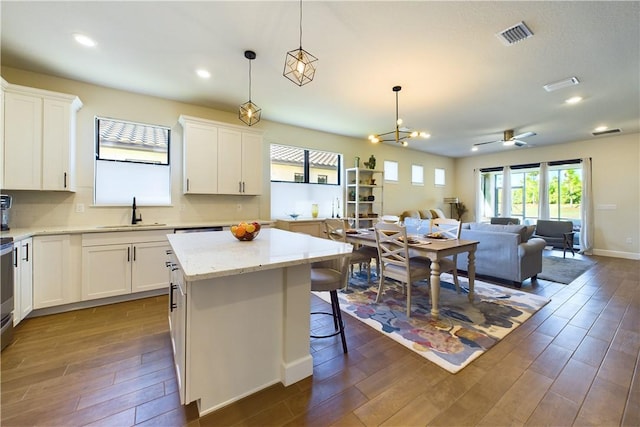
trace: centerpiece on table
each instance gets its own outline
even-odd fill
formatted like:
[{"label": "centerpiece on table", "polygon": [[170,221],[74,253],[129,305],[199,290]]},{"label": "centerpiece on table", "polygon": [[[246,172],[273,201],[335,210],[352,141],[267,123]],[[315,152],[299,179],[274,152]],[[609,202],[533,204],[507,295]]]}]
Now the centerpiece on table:
[{"label": "centerpiece on table", "polygon": [[258,222],[253,222],[249,223],[245,222],[241,222],[237,225],[235,225],[230,228],[232,235],[241,241],[250,241],[257,237],[260,231],[261,227]]}]

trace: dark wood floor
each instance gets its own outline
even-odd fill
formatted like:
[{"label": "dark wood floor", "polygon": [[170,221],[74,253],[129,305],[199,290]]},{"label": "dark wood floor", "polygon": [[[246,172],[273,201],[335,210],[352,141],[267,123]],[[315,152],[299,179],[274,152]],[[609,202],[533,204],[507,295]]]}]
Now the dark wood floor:
[{"label": "dark wood floor", "polygon": [[[17,329],[14,343],[1,353],[1,425],[8,426],[155,425],[159,426],[278,425],[410,426],[414,425],[453,426],[473,425],[640,426],[640,378],[639,373],[640,333],[640,261],[595,257],[597,265],[568,286],[548,282],[526,283],[523,290],[551,297],[552,301],[514,332],[454,376],[346,314],[349,354],[343,354],[338,338],[311,340],[315,375],[288,387],[276,385],[199,419],[194,403],[184,407],[179,405],[166,314],[166,296],[24,320]],[[313,322],[312,329],[322,329],[326,323],[324,319]],[[326,303],[312,296],[312,305],[322,307]]]}]

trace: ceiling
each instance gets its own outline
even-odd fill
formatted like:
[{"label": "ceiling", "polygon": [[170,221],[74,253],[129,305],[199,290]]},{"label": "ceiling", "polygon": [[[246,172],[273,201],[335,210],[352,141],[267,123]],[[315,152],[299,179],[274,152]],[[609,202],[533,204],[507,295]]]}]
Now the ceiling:
[{"label": "ceiling", "polygon": [[[252,63],[252,101],[262,108],[263,119],[359,138],[395,129],[395,95],[391,88],[399,84],[399,114],[408,128],[430,132],[432,138],[411,140],[409,147],[438,155],[460,157],[589,139],[594,128],[603,125],[630,133],[640,132],[640,2],[564,2],[307,1],[303,3],[303,48],[319,58],[315,80],[300,88],[282,76],[286,51],[299,48],[299,1],[145,1],[135,2],[1,1],[1,57],[2,65],[233,112],[248,99],[248,62],[243,51],[253,49],[258,55]],[[499,143],[483,145],[475,154],[470,151],[472,144],[500,139],[505,129],[514,129],[516,134],[533,131],[526,147],[505,147]],[[535,36],[508,47],[494,35],[524,20]],[[576,75],[581,84],[547,93],[542,86]],[[95,48],[86,48],[73,41],[72,33],[83,33],[98,42]],[[213,75],[206,81],[194,75],[197,68],[207,68]],[[563,100],[575,95],[583,96],[583,102],[568,106]]]}]

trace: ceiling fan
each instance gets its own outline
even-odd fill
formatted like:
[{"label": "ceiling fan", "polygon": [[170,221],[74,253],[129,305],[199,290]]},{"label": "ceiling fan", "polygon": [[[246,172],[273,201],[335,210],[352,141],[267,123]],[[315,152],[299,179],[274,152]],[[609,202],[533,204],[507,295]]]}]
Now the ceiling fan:
[{"label": "ceiling fan", "polygon": [[504,133],[503,139],[485,142],[479,143],[474,144],[474,146],[478,146],[498,142],[502,142],[506,146],[517,145],[515,146],[521,147],[528,144],[520,139],[531,137],[536,135],[536,133],[531,131],[520,134],[514,136],[514,130],[505,130]]}]

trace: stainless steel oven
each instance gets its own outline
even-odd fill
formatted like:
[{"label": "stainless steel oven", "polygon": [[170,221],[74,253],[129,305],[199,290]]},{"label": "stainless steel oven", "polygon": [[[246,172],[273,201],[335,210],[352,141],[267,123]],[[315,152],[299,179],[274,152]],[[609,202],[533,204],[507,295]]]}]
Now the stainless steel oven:
[{"label": "stainless steel oven", "polygon": [[13,238],[3,236],[0,240],[0,260],[1,264],[0,273],[0,298],[1,302],[0,313],[0,325],[1,335],[0,337],[1,349],[4,349],[13,340],[13,320],[14,298],[14,271]]}]

